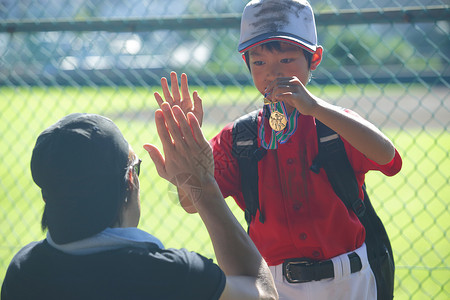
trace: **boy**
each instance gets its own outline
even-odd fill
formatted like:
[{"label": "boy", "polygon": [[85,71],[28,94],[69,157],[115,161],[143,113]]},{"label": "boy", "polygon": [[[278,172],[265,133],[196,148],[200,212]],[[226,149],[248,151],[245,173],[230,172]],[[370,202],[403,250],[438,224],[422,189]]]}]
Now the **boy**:
[{"label": "boy", "polygon": [[[373,125],[355,113],[335,106],[311,94],[305,87],[309,80],[311,71],[316,69],[321,62],[323,49],[318,45],[313,10],[306,0],[259,0],[248,3],[242,15],[240,40],[238,49],[250,70],[255,86],[264,97],[267,104],[258,114],[258,145],[267,149],[267,154],[258,162],[258,184],[260,209],[250,223],[249,234],[270,267],[281,299],[376,299],[376,282],[368,262],[365,244],[365,229],[353,212],[347,209],[334,192],[323,169],[317,175],[309,169],[318,152],[316,125],[317,119],[340,135],[359,184],[359,196],[363,199],[362,185],[366,171],[377,170],[391,177],[401,169],[401,158],[389,139]],[[215,164],[215,176],[224,197],[232,196],[243,210],[246,208],[241,189],[239,165],[232,154],[232,134],[233,124],[229,124],[210,141],[213,148]],[[161,81],[166,100],[171,104],[178,104],[200,116],[201,99],[194,92],[194,107],[189,97],[186,74],[181,77],[181,97],[176,79],[176,74],[172,73],[172,97],[165,79]],[[298,276],[298,283],[290,283],[286,277],[286,269],[292,259],[296,263],[305,265]],[[196,211],[180,194],[181,203],[189,213]],[[162,103],[162,97],[155,92],[157,103]]]}]

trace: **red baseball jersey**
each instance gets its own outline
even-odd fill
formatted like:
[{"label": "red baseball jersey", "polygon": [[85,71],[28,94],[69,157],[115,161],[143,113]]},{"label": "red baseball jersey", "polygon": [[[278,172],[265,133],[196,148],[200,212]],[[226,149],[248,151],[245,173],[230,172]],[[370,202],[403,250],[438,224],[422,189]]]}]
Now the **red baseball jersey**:
[{"label": "red baseball jersey", "polygon": [[[349,211],[334,192],[323,169],[317,174],[309,170],[313,160],[318,153],[317,136],[314,117],[299,115],[298,126],[296,131],[285,144],[279,144],[277,150],[268,150],[258,166],[258,176],[260,209],[266,218],[263,224],[259,220],[259,210],[250,227],[250,236],[269,265],[278,265],[287,259],[305,257],[317,260],[325,260],[356,249],[362,245],[365,239],[365,230],[353,211]],[[245,203],[242,195],[239,169],[237,161],[231,154],[232,144],[232,122],[210,141],[213,149],[215,164],[215,176],[224,197],[232,196],[241,209],[245,209]],[[355,172],[360,188],[360,197],[363,198],[362,186],[366,173],[370,170],[378,170],[388,176],[395,175],[401,169],[402,161],[397,150],[392,161],[385,165],[380,165],[367,158],[343,139],[349,160]],[[261,111],[258,120],[258,128],[261,122]],[[267,123],[265,128],[270,128]]]}]

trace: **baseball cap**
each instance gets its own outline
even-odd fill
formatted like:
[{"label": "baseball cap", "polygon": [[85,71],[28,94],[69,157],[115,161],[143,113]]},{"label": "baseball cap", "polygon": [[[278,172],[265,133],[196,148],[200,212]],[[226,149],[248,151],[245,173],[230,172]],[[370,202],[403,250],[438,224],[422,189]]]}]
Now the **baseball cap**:
[{"label": "baseball cap", "polygon": [[43,131],[38,137],[33,151],[30,165],[33,180],[41,189],[45,202],[44,217],[49,231],[53,240],[58,244],[62,244],[82,239],[93,235],[112,225],[117,217],[121,202],[125,198],[126,188],[125,175],[128,162],[129,146],[119,129],[109,118],[93,114],[74,113],[63,118]]},{"label": "baseball cap", "polygon": [[242,15],[241,24],[240,38],[238,50],[241,54],[253,47],[262,44],[273,41],[282,41],[291,43],[300,47],[312,53],[316,52],[317,44],[317,35],[314,14],[311,6],[307,0],[252,0],[245,7]]}]

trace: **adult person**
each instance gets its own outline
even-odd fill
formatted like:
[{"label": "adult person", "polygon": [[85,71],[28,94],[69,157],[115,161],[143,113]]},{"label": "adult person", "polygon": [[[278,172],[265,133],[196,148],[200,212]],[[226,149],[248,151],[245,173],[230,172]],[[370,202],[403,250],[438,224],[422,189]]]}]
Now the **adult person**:
[{"label": "adult person", "polygon": [[11,261],[2,286],[1,296],[3,300],[20,299],[277,299],[277,294],[269,269],[254,245],[243,230],[228,208],[214,179],[212,150],[202,134],[197,120],[193,114],[184,115],[179,107],[171,107],[167,104],[155,113],[156,126],[164,151],[164,157],[156,146],[148,144],[144,145],[161,176],[173,183],[190,196],[211,237],[219,266],[199,254],[182,249],[165,249],[160,241],[152,235],[137,228],[140,217],[140,186],[138,177],[141,161],[136,155],[116,125],[110,120],[99,115],[77,113],[68,115],[42,132],[36,141],[31,160],[31,172],[34,181],[41,189],[45,205],[41,226],[48,230],[46,239],[30,243],[19,251]]}]

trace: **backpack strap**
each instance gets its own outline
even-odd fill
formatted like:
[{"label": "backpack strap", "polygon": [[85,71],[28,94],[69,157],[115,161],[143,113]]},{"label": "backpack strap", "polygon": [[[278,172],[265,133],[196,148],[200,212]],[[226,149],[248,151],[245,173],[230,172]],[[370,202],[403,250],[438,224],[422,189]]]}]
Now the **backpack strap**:
[{"label": "backpack strap", "polygon": [[[257,134],[258,117],[259,109],[237,119],[234,123],[232,131],[233,142],[232,147],[232,155],[237,159],[239,166],[241,181],[241,187],[246,207],[245,211],[245,219],[249,229],[252,219],[256,214],[257,210],[260,210],[259,203],[258,182],[258,161],[262,159],[266,153],[267,150],[262,147],[258,147]],[[259,220],[264,224],[264,214],[260,211],[260,216]]]},{"label": "backpack strap", "polygon": [[318,140],[319,154],[313,161],[313,164],[310,169],[317,174],[322,166],[325,170],[329,181],[338,197],[342,200],[346,207],[354,211],[356,215],[360,218],[365,214],[365,204],[359,197],[359,190],[357,181],[353,170],[347,156],[344,145],[338,134],[328,127],[316,119],[316,124]]}]

